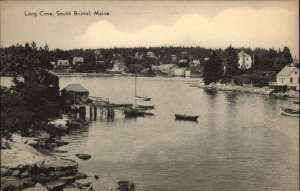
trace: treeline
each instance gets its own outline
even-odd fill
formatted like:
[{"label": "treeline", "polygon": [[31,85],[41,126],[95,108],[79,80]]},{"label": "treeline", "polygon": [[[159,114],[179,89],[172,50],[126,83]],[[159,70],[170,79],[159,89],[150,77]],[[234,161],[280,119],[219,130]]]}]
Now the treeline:
[{"label": "treeline", "polygon": [[[279,71],[284,66],[292,62],[292,57],[289,48],[285,47],[281,50],[258,48],[253,49],[249,48],[236,48],[229,46],[233,50],[213,49],[201,47],[175,47],[171,46],[153,47],[147,48],[143,47],[127,48],[115,48],[105,49],[101,48],[97,49],[81,49],[63,50],[59,49],[49,50],[48,45],[43,48],[36,49],[41,64],[47,65],[47,67],[51,68],[50,61],[65,60],[69,60],[69,63],[72,63],[74,57],[84,57],[84,63],[77,66],[71,64],[71,67],[77,71],[75,72],[103,72],[114,67],[110,60],[122,59],[125,61],[125,65],[133,71],[131,72],[137,72],[154,64],[164,64],[173,63],[171,55],[176,55],[178,60],[181,59],[198,59],[202,63],[204,63],[204,58],[209,58],[212,54],[214,50],[222,60],[223,65],[224,64],[229,62],[228,57],[242,50],[254,58],[254,62],[251,70],[270,71],[270,70]],[[23,45],[17,45],[6,48],[1,48],[1,72],[4,73],[6,64],[5,57],[16,49],[20,49]],[[157,59],[149,59],[145,56],[149,51],[153,52]],[[143,59],[135,59],[134,55],[138,52],[144,55]],[[96,57],[101,62],[96,63],[95,50],[100,51],[100,55]],[[15,60],[16,64],[15,66],[19,68],[18,64],[22,62]],[[26,43],[24,51],[26,52],[26,47],[28,48],[29,43]],[[182,54],[183,51],[187,54]],[[231,50],[231,53],[227,52]]]},{"label": "treeline", "polygon": [[10,88],[0,86],[1,102],[1,136],[9,136],[13,132],[20,131],[24,134],[27,134],[36,129],[47,128],[44,122],[50,118],[59,116],[61,108],[58,83],[53,85],[52,82],[58,82],[58,77],[52,74],[49,70],[52,67],[50,63],[48,46],[38,48],[34,42],[30,46],[27,42],[24,46],[20,45],[12,46],[8,48],[1,49],[1,71],[8,73],[13,77],[13,84]]},{"label": "treeline", "polygon": [[238,60],[239,62],[238,53],[240,49],[233,48],[231,45],[224,50],[214,50],[212,51],[208,61],[205,63],[203,76],[205,84],[209,84],[226,78],[231,78],[236,75],[245,73],[245,71],[249,73],[260,71],[271,71],[278,72],[284,67],[289,64],[293,62],[292,56],[288,47],[284,47],[282,51],[280,49],[278,50],[271,49],[267,50],[262,48],[257,48],[253,50],[249,48],[243,48],[244,52],[252,56],[252,67],[247,70],[243,70],[239,69]]}]

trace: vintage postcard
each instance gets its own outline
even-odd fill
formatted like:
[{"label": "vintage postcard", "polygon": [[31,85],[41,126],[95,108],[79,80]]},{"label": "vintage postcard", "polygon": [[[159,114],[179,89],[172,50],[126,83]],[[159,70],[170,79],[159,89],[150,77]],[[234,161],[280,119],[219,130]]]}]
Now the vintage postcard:
[{"label": "vintage postcard", "polygon": [[299,191],[299,2],[295,0],[283,1],[118,1],[0,1],[1,37],[0,49],[1,111],[1,191],[80,191],[199,191]]}]

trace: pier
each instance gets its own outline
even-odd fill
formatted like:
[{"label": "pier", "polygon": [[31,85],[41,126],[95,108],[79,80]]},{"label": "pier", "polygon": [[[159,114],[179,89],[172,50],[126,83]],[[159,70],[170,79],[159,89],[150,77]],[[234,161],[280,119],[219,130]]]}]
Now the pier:
[{"label": "pier", "polygon": [[[112,120],[114,119],[116,110],[123,112],[124,110],[128,108],[132,108],[133,104],[119,104],[111,103],[108,98],[104,98],[93,96],[89,96],[86,98],[84,98],[80,101],[75,104],[73,104],[66,106],[70,109],[72,116],[73,114],[74,119],[80,118],[84,120],[86,120],[88,113],[90,121],[91,120],[96,120],[99,114],[101,120],[102,119]],[[87,110],[89,111],[87,114]]]}]

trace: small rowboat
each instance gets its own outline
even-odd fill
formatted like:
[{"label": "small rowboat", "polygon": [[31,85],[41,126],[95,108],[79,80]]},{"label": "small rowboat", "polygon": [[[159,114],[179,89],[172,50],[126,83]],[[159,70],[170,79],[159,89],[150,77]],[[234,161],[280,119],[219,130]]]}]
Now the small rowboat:
[{"label": "small rowboat", "polygon": [[200,116],[193,116],[187,115],[175,114],[175,119],[178,120],[194,121],[197,121],[197,118]]},{"label": "small rowboat", "polygon": [[282,115],[284,115],[298,117],[300,116],[300,112],[298,108],[298,110],[292,109],[281,107],[280,110]]}]

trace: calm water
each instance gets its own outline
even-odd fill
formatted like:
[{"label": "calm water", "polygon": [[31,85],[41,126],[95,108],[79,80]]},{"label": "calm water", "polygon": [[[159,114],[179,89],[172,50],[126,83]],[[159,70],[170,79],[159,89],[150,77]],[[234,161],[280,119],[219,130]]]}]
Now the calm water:
[{"label": "calm water", "polygon": [[[156,191],[165,190],[208,190],[242,191],[246,190],[287,191],[299,190],[299,123],[298,118],[282,116],[279,110],[280,106],[295,107],[291,99],[285,100],[270,99],[269,97],[243,93],[218,92],[214,94],[208,94],[202,89],[189,87],[188,80],[180,78],[138,78],[138,94],[152,97],[151,104],[155,105],[155,116],[132,119],[125,119],[121,112],[117,112],[114,121],[108,122],[99,118],[95,121],[90,122],[89,127],[73,132],[63,138],[71,143],[59,149],[70,151],[59,155],[78,161],[80,170],[92,174],[97,174],[101,177],[96,186],[102,190],[108,190],[116,185],[118,180],[132,180],[136,185],[136,190],[144,191],[152,190]],[[133,103],[134,89],[134,78],[128,77],[115,77],[111,78],[61,78],[59,87],[63,88],[70,83],[79,83],[89,90],[91,95],[105,97],[116,103]],[[174,121],[174,113],[199,114],[198,123],[192,122]],[[93,157],[86,161],[82,161],[73,156],[80,152],[89,153]]]}]

